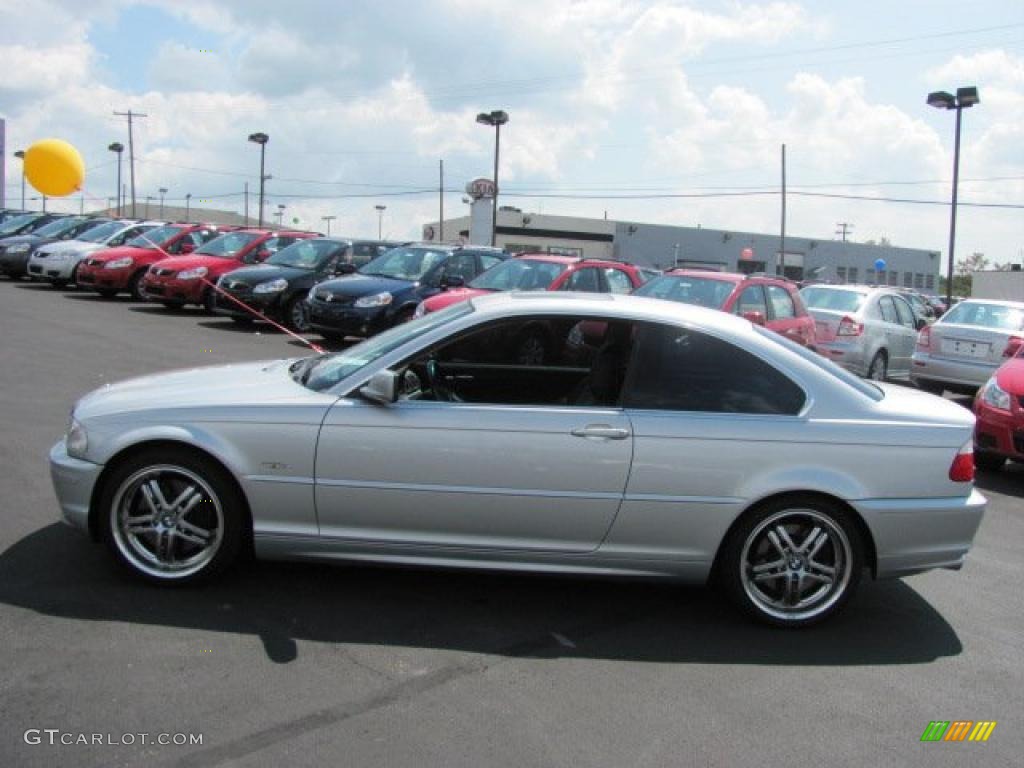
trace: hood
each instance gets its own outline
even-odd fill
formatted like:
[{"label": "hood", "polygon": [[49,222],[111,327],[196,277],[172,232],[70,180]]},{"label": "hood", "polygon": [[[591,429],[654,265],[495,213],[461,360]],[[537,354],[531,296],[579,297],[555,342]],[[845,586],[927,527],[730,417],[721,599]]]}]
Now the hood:
[{"label": "hood", "polygon": [[312,277],[318,274],[313,270],[308,270],[292,267],[266,264],[246,266],[232,271],[230,279],[234,282],[242,282],[250,286],[276,279],[282,278],[290,282],[305,276]]},{"label": "hood", "polygon": [[52,254],[71,251],[76,252],[88,252],[102,248],[100,244],[76,240],[66,240],[48,243],[38,248],[39,253]]},{"label": "hood", "polygon": [[462,287],[445,291],[426,300],[425,304],[428,311],[438,311],[454,304],[476,297],[493,293],[493,291]]},{"label": "hood", "polygon": [[886,395],[878,405],[878,410],[884,414],[889,414],[894,421],[931,424],[962,428],[972,430],[976,419],[971,411],[952,401],[911,387],[889,383],[872,382],[881,388]]},{"label": "hood", "polygon": [[8,248],[13,245],[22,244],[26,243],[33,246],[40,243],[53,242],[54,238],[46,238],[31,234],[6,237],[0,240],[0,247]]},{"label": "hood", "polygon": [[204,266],[210,270],[212,261],[226,261],[220,258],[189,254],[187,255],[165,257],[156,262],[154,266],[163,269],[172,270],[177,272]]},{"label": "hood", "polygon": [[93,418],[130,413],[138,420],[140,412],[159,412],[171,409],[211,409],[214,418],[227,408],[294,401],[305,402],[311,399],[333,401],[336,397],[320,395],[293,381],[288,371],[291,360],[276,360],[186,369],[132,379],[107,385],[84,396],[75,406],[75,417],[84,423]]},{"label": "hood", "polygon": [[328,291],[335,296],[356,298],[383,292],[400,293],[416,286],[418,283],[406,280],[366,275],[357,273],[348,276],[323,282],[317,287],[318,291]]},{"label": "hood", "polygon": [[1024,396],[1024,357],[1014,357],[1009,360],[998,369],[995,374],[997,383],[1001,389],[1014,396]]},{"label": "hood", "polygon": [[159,255],[158,251],[126,245],[112,248],[106,248],[101,251],[94,254],[91,259],[103,262],[111,261],[123,257],[130,257],[134,258],[147,257],[151,255]]}]

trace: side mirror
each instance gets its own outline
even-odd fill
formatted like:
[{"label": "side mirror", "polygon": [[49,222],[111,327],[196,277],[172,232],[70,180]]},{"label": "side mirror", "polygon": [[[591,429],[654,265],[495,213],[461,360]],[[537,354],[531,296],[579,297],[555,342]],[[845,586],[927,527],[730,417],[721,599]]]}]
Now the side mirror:
[{"label": "side mirror", "polygon": [[746,311],[742,313],[742,317],[756,325],[763,326],[765,325],[765,318],[762,312],[755,311]]},{"label": "side mirror", "polygon": [[379,404],[388,405],[397,402],[399,374],[386,369],[375,373],[368,382],[359,389],[359,395],[366,399]]},{"label": "side mirror", "polygon": [[444,275],[440,281],[440,286],[442,289],[459,288],[465,286],[465,280],[463,276],[459,275]]},{"label": "side mirror", "polygon": [[352,274],[356,272],[356,266],[349,262],[342,262],[337,265],[334,273],[341,275],[345,275]]},{"label": "side mirror", "polygon": [[180,250],[180,254],[188,254],[193,252],[197,249],[194,243],[190,241],[185,241],[187,242],[182,243]]}]

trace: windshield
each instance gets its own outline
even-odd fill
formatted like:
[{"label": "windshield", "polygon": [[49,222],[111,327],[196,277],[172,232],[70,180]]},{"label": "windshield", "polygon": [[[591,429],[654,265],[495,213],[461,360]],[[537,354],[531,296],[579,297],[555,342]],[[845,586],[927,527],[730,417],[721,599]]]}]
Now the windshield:
[{"label": "windshield", "polygon": [[358,270],[360,274],[414,281],[418,281],[434,267],[441,263],[449,256],[450,252],[434,250],[427,248],[411,248],[399,247],[391,250],[371,261]]},{"label": "windshield", "polygon": [[147,249],[154,249],[163,245],[183,230],[183,227],[177,226],[162,226],[140,235],[131,240],[126,244],[129,246]]},{"label": "windshield", "polygon": [[100,243],[105,241],[115,234],[123,230],[125,226],[122,222],[110,221],[96,224],[79,235],[77,239],[85,242]]},{"label": "windshield", "polygon": [[706,307],[720,310],[735,287],[735,282],[710,278],[681,275],[662,275],[651,280],[635,290],[634,294]]},{"label": "windshield", "polygon": [[218,237],[205,244],[199,249],[194,254],[208,255],[223,258],[232,258],[254,241],[265,236],[259,233],[252,233],[232,232]]},{"label": "windshield", "polygon": [[874,384],[851,373],[820,354],[790,340],[780,334],[762,327],[754,326],[754,330],[764,337],[783,346],[790,351],[861,393],[877,401],[884,399],[884,392]]},{"label": "windshield", "polygon": [[322,240],[300,240],[282,249],[269,258],[265,263],[277,266],[291,267],[308,270],[313,270],[318,268],[334,253],[344,245],[336,241]]},{"label": "windshield", "polygon": [[33,234],[41,237],[58,237],[63,234],[78,227],[84,220],[78,217],[72,217],[70,218],[61,218],[53,221],[37,229]]},{"label": "windshield", "polygon": [[815,309],[832,310],[844,312],[855,312],[859,310],[865,300],[866,294],[859,291],[822,287],[807,287],[800,291],[800,295],[809,309]]},{"label": "windshield", "polygon": [[62,235],[62,239],[80,239],[83,234],[91,232],[98,227],[110,223],[110,220],[104,219],[81,219],[78,224],[67,229]]},{"label": "windshield", "polygon": [[471,302],[461,302],[445,309],[402,324],[343,351],[320,358],[309,358],[308,368],[293,366],[292,372],[302,384],[315,391],[324,391],[406,343],[422,336],[445,324],[474,312]]},{"label": "windshield", "polygon": [[41,216],[37,213],[29,213],[16,216],[3,223],[0,227],[0,235],[13,233]]},{"label": "windshield", "polygon": [[943,324],[951,323],[975,326],[992,329],[1013,331],[1024,330],[1024,310],[1010,306],[976,302],[963,302],[958,304],[940,319]]},{"label": "windshield", "polygon": [[555,279],[567,269],[568,264],[521,258],[515,258],[501,262],[480,275],[469,284],[470,288],[493,291],[505,291],[518,290],[523,291],[548,289]]}]

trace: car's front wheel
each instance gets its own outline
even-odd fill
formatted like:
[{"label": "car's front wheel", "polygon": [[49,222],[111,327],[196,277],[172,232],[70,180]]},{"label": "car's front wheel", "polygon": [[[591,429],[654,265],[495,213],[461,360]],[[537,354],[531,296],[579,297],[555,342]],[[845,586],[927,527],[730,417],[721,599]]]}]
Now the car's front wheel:
[{"label": "car's front wheel", "polygon": [[302,296],[297,296],[288,303],[284,316],[286,323],[291,330],[299,333],[303,333],[310,330],[308,311],[307,304]]},{"label": "car's front wheel", "polygon": [[103,537],[118,562],[134,576],[156,584],[179,585],[205,581],[220,573],[237,558],[247,534],[245,504],[230,477],[223,469],[187,450],[160,449],[141,452],[117,467],[103,486],[98,509]]},{"label": "car's front wheel", "polygon": [[732,533],[725,545],[720,564],[723,584],[734,603],[750,616],[775,626],[798,627],[816,623],[836,613],[857,589],[864,563],[863,544],[857,528],[846,511],[818,497],[787,497],[749,512]]}]

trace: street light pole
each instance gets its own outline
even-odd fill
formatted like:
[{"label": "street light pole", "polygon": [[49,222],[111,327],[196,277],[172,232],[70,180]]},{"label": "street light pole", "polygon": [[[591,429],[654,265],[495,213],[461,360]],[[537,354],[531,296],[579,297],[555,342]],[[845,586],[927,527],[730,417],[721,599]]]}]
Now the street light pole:
[{"label": "street light pole", "polygon": [[378,213],[378,240],[382,240],[382,219],[386,206],[381,204],[378,204],[374,206]]},{"label": "street light pole", "polygon": [[321,217],[322,220],[326,222],[327,236],[330,237],[331,226],[331,222],[337,218],[335,215],[326,215]]},{"label": "street light pole", "polygon": [[21,210],[25,211],[25,177],[24,166],[25,150],[19,150],[14,152],[14,156],[18,158],[22,161],[21,188]]},{"label": "street light pole", "polygon": [[953,176],[949,244],[949,261],[947,271],[947,285],[946,300],[947,308],[952,306],[952,286],[953,282],[957,209],[961,122],[963,109],[972,107],[980,102],[978,89],[972,86],[958,88],[955,97],[950,93],[942,91],[930,93],[927,99],[929,105],[936,108],[956,111]]},{"label": "street light pole", "polygon": [[123,143],[115,142],[109,145],[107,149],[117,154],[117,186],[116,190],[117,208],[117,215],[123,215],[123,206],[121,198],[122,183],[121,179],[122,169],[122,155],[124,148]]},{"label": "street light pole", "polygon": [[266,133],[258,132],[249,135],[248,140],[260,146],[260,182],[259,201],[258,224],[259,228],[263,226],[264,203],[265,183],[267,178],[265,175],[265,147],[270,138]]},{"label": "street light pole", "polygon": [[162,187],[158,189],[160,196],[160,214],[159,218],[162,219],[164,218],[164,199],[168,189]]},{"label": "street light pole", "polygon": [[186,221],[190,221],[190,201],[192,194],[187,192],[185,196],[186,206]]},{"label": "street light pole", "polygon": [[278,210],[276,214],[278,218],[278,228],[281,228],[283,225],[283,217],[286,206],[285,204],[278,204]]},{"label": "street light pole", "polygon": [[508,122],[509,118],[507,112],[500,110],[495,110],[488,113],[479,113],[476,118],[476,122],[485,125],[493,126],[495,130],[494,175],[493,179],[494,185],[494,195],[492,203],[492,221],[491,246],[496,245],[496,224],[498,204],[498,182],[500,147],[500,127]]}]

